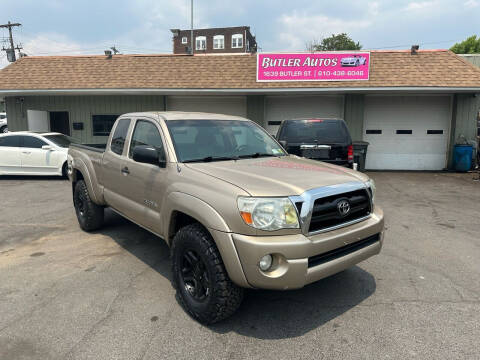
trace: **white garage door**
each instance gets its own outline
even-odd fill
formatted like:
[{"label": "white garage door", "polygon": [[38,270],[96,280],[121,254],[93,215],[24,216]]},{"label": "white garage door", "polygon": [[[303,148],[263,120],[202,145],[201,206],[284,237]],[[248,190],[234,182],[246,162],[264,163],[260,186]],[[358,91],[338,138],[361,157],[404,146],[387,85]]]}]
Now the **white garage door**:
[{"label": "white garage door", "polygon": [[246,117],[246,96],[169,96],[167,99],[167,109],[171,111],[193,111],[224,114]]},{"label": "white garage door", "polygon": [[451,116],[451,96],[366,96],[365,101],[364,140],[370,143],[367,154],[366,169],[419,170],[440,170],[445,168],[449,134],[449,127]]},{"label": "white garage door", "polygon": [[275,136],[280,123],[283,120],[299,118],[343,118],[343,96],[267,96],[265,105],[266,113],[265,119],[267,132]]}]

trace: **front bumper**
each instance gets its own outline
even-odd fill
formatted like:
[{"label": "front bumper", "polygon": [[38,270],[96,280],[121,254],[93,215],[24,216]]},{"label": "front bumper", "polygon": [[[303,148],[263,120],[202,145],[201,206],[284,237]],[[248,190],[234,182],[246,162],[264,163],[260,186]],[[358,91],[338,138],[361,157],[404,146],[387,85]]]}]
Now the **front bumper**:
[{"label": "front bumper", "polygon": [[[384,225],[383,212],[377,205],[370,218],[359,223],[328,232],[308,237],[302,234],[275,236],[251,236],[232,234],[232,239],[238,255],[245,278],[249,286],[257,288],[282,290],[300,288],[308,284],[329,276],[348,268],[380,252],[383,243]],[[272,270],[265,272],[261,271],[258,266],[260,258],[268,254],[272,254],[274,258]],[[350,245],[372,237],[378,234],[378,241],[369,242],[359,247]],[[311,261],[314,256],[327,253],[334,253],[318,263]],[[349,251],[334,252],[335,249],[349,249]]]}]

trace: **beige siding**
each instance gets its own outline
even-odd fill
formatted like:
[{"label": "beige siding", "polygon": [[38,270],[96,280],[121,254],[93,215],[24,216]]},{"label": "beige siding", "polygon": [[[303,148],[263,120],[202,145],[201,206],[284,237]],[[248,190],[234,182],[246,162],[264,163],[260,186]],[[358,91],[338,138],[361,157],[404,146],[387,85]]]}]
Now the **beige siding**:
[{"label": "beige siding", "polygon": [[[69,116],[72,136],[84,143],[102,143],[106,141],[106,137],[100,136],[93,136],[92,123],[92,115],[97,114],[120,114],[138,111],[164,111],[164,100],[163,96],[135,96],[125,95],[123,96],[28,96],[21,98],[6,98],[7,113],[9,128],[12,131],[28,130],[26,110],[59,111],[69,111]],[[73,122],[80,122],[84,124],[84,129],[80,131],[76,131],[72,129]]]},{"label": "beige siding", "polygon": [[265,126],[265,95],[253,95],[251,96],[247,96],[247,118],[254,121],[260,125]]},{"label": "beige siding", "polygon": [[453,163],[453,147],[462,135],[472,144],[477,143],[477,120],[480,109],[480,97],[472,94],[456,94],[454,102],[454,112],[451,127],[452,128],[451,133],[450,144],[448,154],[448,167],[452,169]]},{"label": "beige siding", "polygon": [[456,125],[455,123],[455,142],[461,134],[469,141],[476,141],[477,129],[477,120],[478,114],[480,110],[480,97],[476,97],[471,94],[459,94],[457,98]]},{"label": "beige siding", "polygon": [[344,112],[345,120],[349,129],[353,141],[363,140],[364,109],[365,97],[363,94],[347,94],[345,97],[344,107],[345,105]]},{"label": "beige siding", "polygon": [[459,55],[469,62],[476,66],[480,67],[480,54],[471,54],[466,55]]}]

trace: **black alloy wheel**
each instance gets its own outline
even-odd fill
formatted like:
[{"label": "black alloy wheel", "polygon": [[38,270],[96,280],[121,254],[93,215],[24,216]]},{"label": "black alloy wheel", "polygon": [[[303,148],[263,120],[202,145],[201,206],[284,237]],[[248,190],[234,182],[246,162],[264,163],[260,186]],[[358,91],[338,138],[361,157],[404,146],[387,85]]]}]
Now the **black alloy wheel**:
[{"label": "black alloy wheel", "polygon": [[200,256],[193,250],[187,250],[184,254],[182,261],[182,272],[181,277],[184,288],[194,299],[201,302],[206,300],[206,299],[210,294],[211,285],[206,267]]}]

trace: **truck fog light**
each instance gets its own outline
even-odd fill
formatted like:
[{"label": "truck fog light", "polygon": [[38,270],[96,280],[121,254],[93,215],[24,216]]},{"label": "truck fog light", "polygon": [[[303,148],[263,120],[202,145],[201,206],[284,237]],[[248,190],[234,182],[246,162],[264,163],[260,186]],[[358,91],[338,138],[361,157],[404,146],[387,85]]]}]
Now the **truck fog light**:
[{"label": "truck fog light", "polygon": [[262,271],[266,271],[270,269],[273,260],[272,255],[269,254],[262,257],[259,262],[259,267]]}]

